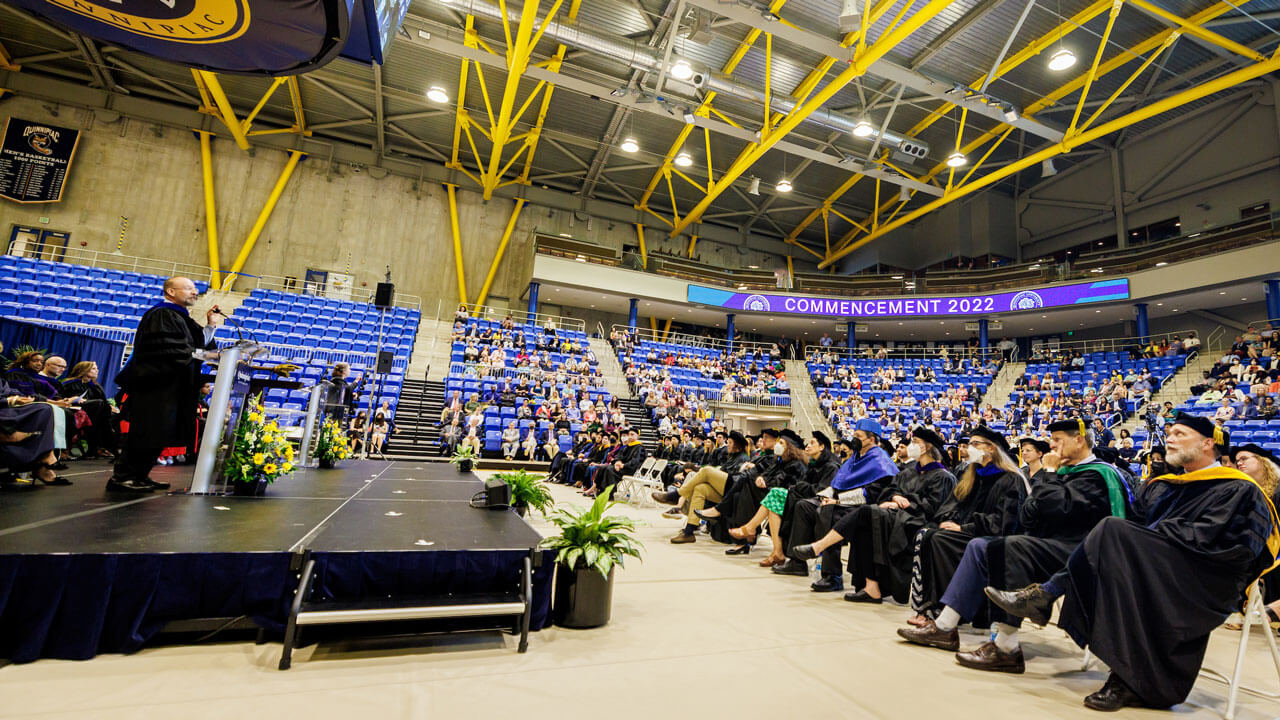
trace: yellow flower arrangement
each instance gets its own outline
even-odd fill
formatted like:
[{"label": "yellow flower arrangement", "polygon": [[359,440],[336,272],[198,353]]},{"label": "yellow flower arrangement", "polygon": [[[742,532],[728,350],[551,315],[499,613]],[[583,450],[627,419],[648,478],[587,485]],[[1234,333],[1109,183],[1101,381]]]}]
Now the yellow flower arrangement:
[{"label": "yellow flower arrangement", "polygon": [[332,463],[350,457],[352,453],[349,439],[339,423],[330,418],[325,420],[317,437],[315,453],[317,458],[326,463]]},{"label": "yellow flower arrangement", "polygon": [[276,421],[267,419],[260,395],[247,402],[243,413],[236,429],[230,455],[225,466],[228,480],[234,483],[256,483],[260,481],[272,482],[280,476],[291,473],[294,469],[293,461],[294,449]]}]

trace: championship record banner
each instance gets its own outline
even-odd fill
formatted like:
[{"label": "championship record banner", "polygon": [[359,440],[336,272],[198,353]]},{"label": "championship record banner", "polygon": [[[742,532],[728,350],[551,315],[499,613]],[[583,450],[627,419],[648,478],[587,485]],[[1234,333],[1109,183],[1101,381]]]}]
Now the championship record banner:
[{"label": "championship record banner", "polygon": [[808,297],[791,295],[744,293],[690,284],[687,293],[687,302],[730,309],[767,313],[862,318],[900,318],[979,315],[1035,310],[1039,309],[1129,299],[1128,279],[1054,286],[1006,293],[957,296],[922,296],[886,299],[868,298],[849,299]]},{"label": "championship record banner", "polygon": [[19,119],[11,117],[6,121],[3,135],[0,139],[0,196],[21,203],[40,203],[60,201],[68,172],[78,144],[79,131]]},{"label": "championship record banner", "polygon": [[188,66],[216,72],[277,75],[298,74],[324,65],[335,57],[345,44],[350,24],[353,0],[4,0],[94,39]]}]

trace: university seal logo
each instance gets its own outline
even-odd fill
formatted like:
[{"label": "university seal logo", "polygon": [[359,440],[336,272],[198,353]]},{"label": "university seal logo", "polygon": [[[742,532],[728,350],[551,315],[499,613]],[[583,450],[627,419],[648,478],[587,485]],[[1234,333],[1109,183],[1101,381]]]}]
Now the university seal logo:
[{"label": "university seal logo", "polygon": [[1026,310],[1039,308],[1043,307],[1043,300],[1039,294],[1033,291],[1023,291],[1016,294],[1011,300],[1010,305],[1010,310]]},{"label": "university seal logo", "polygon": [[240,37],[250,25],[250,12],[247,0],[46,0],[49,4],[70,12],[92,19],[119,30],[142,36],[174,42],[200,44],[225,42]]},{"label": "university seal logo", "polygon": [[751,311],[770,311],[771,307],[767,298],[758,294],[754,294],[747,297],[743,303],[743,309]]}]

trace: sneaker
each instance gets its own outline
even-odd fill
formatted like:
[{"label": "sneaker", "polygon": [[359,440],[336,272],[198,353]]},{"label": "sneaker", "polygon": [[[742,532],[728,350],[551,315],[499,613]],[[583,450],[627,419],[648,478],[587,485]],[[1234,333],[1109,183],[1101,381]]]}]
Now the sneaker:
[{"label": "sneaker", "polygon": [[665,518],[676,519],[680,519],[685,517],[685,513],[677,508],[671,508],[668,510],[661,514]]}]

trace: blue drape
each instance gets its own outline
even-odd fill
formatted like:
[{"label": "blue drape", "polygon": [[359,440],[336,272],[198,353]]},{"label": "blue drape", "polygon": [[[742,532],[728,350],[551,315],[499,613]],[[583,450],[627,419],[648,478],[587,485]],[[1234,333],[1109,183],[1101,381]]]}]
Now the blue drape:
[{"label": "blue drape", "polygon": [[51,328],[0,317],[0,341],[3,345],[6,358],[10,356],[15,347],[28,345],[66,358],[69,369],[79,361],[95,361],[99,369],[98,382],[110,398],[116,393],[115,378],[121,367],[125,346],[123,342],[109,341],[70,331]]}]

